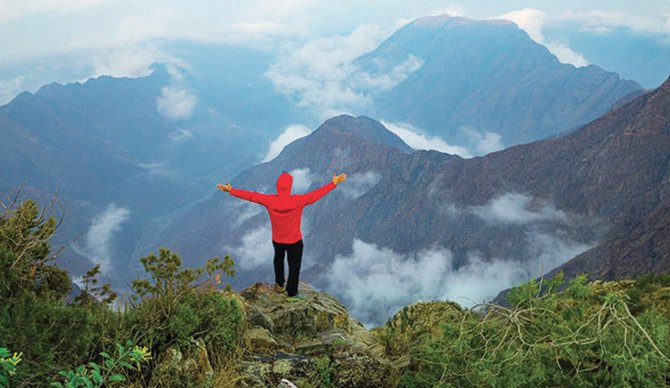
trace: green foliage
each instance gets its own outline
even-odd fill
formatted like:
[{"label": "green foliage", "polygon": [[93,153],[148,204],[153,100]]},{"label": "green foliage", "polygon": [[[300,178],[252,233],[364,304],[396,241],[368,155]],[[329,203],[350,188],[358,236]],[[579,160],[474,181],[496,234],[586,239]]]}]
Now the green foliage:
[{"label": "green foliage", "polygon": [[65,296],[71,289],[70,280],[67,272],[53,265],[54,258],[50,255],[49,239],[53,234],[57,225],[55,217],[47,217],[39,211],[37,204],[31,200],[27,200],[13,208],[2,203],[4,210],[0,216],[0,302],[26,294],[31,294],[41,297],[60,298]]},{"label": "green foliage", "polygon": [[[129,326],[134,328],[137,337],[150,344],[154,353],[159,354],[171,346],[187,346],[195,339],[202,338],[208,345],[211,359],[214,365],[235,348],[240,340],[243,318],[241,308],[235,299],[217,290],[212,286],[221,283],[221,271],[228,276],[234,275],[233,262],[228,256],[222,262],[218,257],[208,260],[205,268],[181,268],[181,258],[176,254],[163,248],[158,256],[152,254],[140,259],[150,279],[132,281],[132,288],[140,296],[137,305],[126,313]],[[208,278],[202,280],[204,273]]]},{"label": "green foliage", "polygon": [[101,347],[109,343],[114,335],[114,328],[118,326],[118,317],[110,310],[95,310],[77,306],[67,305],[63,302],[41,299],[31,296],[25,296],[0,306],[0,343],[22,351],[31,368],[22,368],[17,371],[16,380],[33,384],[38,381],[47,381],[61,369],[84,362],[92,355],[97,353]]},{"label": "green foliage", "polygon": [[319,376],[319,381],[318,386],[321,387],[326,388],[337,387],[333,381],[333,376],[335,369],[335,367],[329,357],[316,357],[314,360]]},{"label": "green foliage", "polygon": [[0,347],[0,388],[9,387],[10,381],[10,376],[13,376],[16,372],[16,367],[18,363],[22,361],[22,353],[18,353],[10,354],[8,348]]},{"label": "green foliage", "polygon": [[152,358],[150,353],[146,347],[133,346],[132,341],[127,341],[126,346],[116,343],[116,353],[113,358],[108,352],[100,352],[101,363],[91,362],[85,365],[81,365],[72,370],[65,370],[58,372],[63,382],[54,382],[50,385],[54,387],[65,388],[115,386],[124,386],[128,381],[128,373],[134,371],[139,371],[142,363],[148,362]]},{"label": "green foliage", "polygon": [[[112,311],[109,305],[117,297],[108,284],[99,285],[97,277],[101,273],[98,265],[83,276],[83,292],[70,304],[65,304],[64,297],[69,293],[71,281],[67,272],[55,266],[48,242],[58,223],[54,217],[46,217],[30,199],[15,206],[0,201],[0,290],[0,346],[21,350],[25,361],[24,368],[15,368],[20,359],[18,355],[10,356],[0,347],[0,386],[8,386],[10,373],[13,381],[22,386],[44,385],[60,375],[58,386],[125,386],[129,381],[129,371],[139,369],[139,362],[147,362],[149,367],[135,373],[135,378],[142,380],[151,375],[150,351],[129,345],[117,345],[114,358],[102,350],[133,337],[135,343],[150,343],[153,350],[162,351],[171,346],[189,346],[198,338],[213,366],[235,351],[241,336],[244,321],[242,309],[229,290],[221,291],[222,275],[234,276],[234,264],[230,257],[209,259],[203,268],[182,269],[180,256],[162,248],[159,256],[151,255],[140,259],[150,278],[133,281],[137,305],[130,305],[123,311]],[[80,365],[72,370],[71,365]]]},{"label": "green foliage", "polygon": [[82,280],[84,287],[79,295],[74,298],[74,303],[81,306],[89,306],[101,303],[102,304],[107,305],[113,302],[117,298],[117,294],[111,290],[111,286],[108,284],[103,284],[102,286],[98,286],[98,279],[97,277],[100,273],[100,264],[96,264],[93,268],[86,272],[82,278]]},{"label": "green foliage", "polygon": [[556,291],[563,282],[562,276],[548,281],[543,285],[533,281],[511,290],[508,297],[515,307],[509,308],[488,304],[480,316],[464,315],[460,323],[446,323],[439,338],[430,338],[413,349],[411,363],[400,383],[405,386],[659,386],[666,384],[670,375],[670,342],[668,321],[651,308],[636,317],[628,308],[626,295],[622,292],[597,293],[585,283],[586,277],[580,276],[570,281],[562,292]]}]

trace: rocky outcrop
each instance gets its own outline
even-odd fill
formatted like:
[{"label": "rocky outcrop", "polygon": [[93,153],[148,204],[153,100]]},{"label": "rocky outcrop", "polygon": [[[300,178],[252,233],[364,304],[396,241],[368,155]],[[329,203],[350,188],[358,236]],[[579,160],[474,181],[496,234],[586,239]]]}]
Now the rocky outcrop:
[{"label": "rocky outcrop", "polygon": [[241,292],[241,299],[245,308],[249,325],[244,338],[245,356],[241,366],[242,379],[240,386],[252,387],[263,386],[278,386],[283,378],[298,386],[378,387],[394,385],[392,379],[398,376],[403,363],[386,356],[386,348],[379,341],[376,335],[366,329],[362,324],[351,318],[343,305],[331,296],[313,289],[305,283],[300,284],[301,300],[288,299],[285,293],[276,292],[269,284],[257,283]]}]

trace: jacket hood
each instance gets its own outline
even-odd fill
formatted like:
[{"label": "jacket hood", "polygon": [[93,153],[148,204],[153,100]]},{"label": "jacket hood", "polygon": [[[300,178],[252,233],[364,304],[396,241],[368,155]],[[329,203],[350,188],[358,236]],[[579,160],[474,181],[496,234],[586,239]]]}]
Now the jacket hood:
[{"label": "jacket hood", "polygon": [[289,173],[285,172],[278,177],[276,184],[277,193],[280,195],[290,195],[293,181],[293,177]]}]

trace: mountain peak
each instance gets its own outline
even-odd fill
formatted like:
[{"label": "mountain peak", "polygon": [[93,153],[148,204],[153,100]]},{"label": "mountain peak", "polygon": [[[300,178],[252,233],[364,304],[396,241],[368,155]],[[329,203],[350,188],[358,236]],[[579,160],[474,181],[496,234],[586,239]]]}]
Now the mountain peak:
[{"label": "mountain peak", "polygon": [[514,25],[514,23],[508,20],[501,19],[477,20],[459,16],[452,16],[448,14],[441,14],[439,15],[422,17],[414,20],[410,25],[417,27],[431,28],[449,26],[457,26],[480,25],[486,24],[487,25]]},{"label": "mountain peak", "polygon": [[378,121],[365,116],[360,116],[356,117],[345,114],[333,117],[327,120],[315,131],[314,136],[332,135],[354,137],[369,143],[380,144],[391,147],[397,148],[406,153],[412,152],[412,149],[399,137],[388,129]]}]

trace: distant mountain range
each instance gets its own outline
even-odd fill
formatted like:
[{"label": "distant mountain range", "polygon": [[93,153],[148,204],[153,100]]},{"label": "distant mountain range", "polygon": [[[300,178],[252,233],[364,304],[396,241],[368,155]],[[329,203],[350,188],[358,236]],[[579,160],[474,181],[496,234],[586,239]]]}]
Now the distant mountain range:
[{"label": "distant mountain range", "polygon": [[420,62],[421,66],[392,88],[375,98],[374,116],[390,121],[407,122],[448,141],[471,148],[473,133],[493,132],[501,136],[505,146],[533,141],[563,132],[587,123],[605,113],[618,100],[628,94],[642,89],[637,83],[621,79],[618,75],[595,66],[579,68],[561,63],[544,47],[534,42],[526,33],[511,22],[501,20],[481,21],[458,17],[437,16],[418,19],[400,29],[373,51],[358,60],[357,64],[371,74],[388,72],[410,58]]}]

